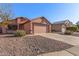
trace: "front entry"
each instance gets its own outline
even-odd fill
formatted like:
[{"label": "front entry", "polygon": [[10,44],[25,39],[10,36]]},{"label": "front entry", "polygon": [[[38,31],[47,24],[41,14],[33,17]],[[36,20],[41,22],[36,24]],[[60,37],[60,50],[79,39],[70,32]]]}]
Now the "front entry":
[{"label": "front entry", "polygon": [[62,30],[61,28],[62,33],[65,33],[66,29],[66,28],[63,24],[62,26]]}]

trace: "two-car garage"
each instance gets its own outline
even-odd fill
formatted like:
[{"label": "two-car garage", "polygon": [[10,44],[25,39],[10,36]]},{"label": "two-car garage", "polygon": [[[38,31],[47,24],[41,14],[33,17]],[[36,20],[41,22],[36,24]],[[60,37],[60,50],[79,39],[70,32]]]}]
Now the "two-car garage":
[{"label": "two-car garage", "polygon": [[31,33],[46,33],[51,32],[51,23],[44,17],[38,17],[40,18],[33,19],[31,22],[31,31],[32,29]]},{"label": "two-car garage", "polygon": [[44,24],[34,24],[34,33],[46,33],[47,31],[47,26]]}]

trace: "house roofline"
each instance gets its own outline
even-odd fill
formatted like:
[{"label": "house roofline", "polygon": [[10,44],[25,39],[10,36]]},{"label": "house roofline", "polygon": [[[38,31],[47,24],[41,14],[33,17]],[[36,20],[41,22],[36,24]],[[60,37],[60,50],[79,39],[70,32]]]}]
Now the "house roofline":
[{"label": "house roofline", "polygon": [[51,23],[43,16],[39,17],[38,17],[31,20],[32,21],[39,19],[45,19],[50,25]]}]

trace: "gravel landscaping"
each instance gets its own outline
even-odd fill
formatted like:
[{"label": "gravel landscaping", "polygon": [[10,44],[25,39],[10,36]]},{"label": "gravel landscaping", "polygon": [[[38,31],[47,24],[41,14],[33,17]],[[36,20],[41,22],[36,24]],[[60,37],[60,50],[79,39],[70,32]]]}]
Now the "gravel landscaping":
[{"label": "gravel landscaping", "polygon": [[33,56],[38,55],[44,53],[50,52],[59,51],[69,48],[70,48],[73,46],[66,43],[60,42],[62,41],[57,41],[52,39],[46,38],[38,35],[36,36],[28,36],[23,38],[17,37],[5,37],[7,38],[1,37],[0,40],[0,55],[3,56],[28,56],[26,55]]}]

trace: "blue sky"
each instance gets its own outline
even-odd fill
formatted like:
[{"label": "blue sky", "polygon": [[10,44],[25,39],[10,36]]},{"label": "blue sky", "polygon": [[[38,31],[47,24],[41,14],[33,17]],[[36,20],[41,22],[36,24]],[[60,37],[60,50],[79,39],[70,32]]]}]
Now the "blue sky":
[{"label": "blue sky", "polygon": [[79,19],[79,4],[74,4],[70,3],[72,4],[64,3],[66,4],[62,3],[50,3],[52,4],[48,3],[17,3],[15,4],[16,3],[12,4],[12,10],[14,13],[14,17],[16,17],[23,16],[28,18],[31,19],[42,16],[46,17],[51,23],[58,21],[60,21],[68,19],[74,23],[76,23]]}]

